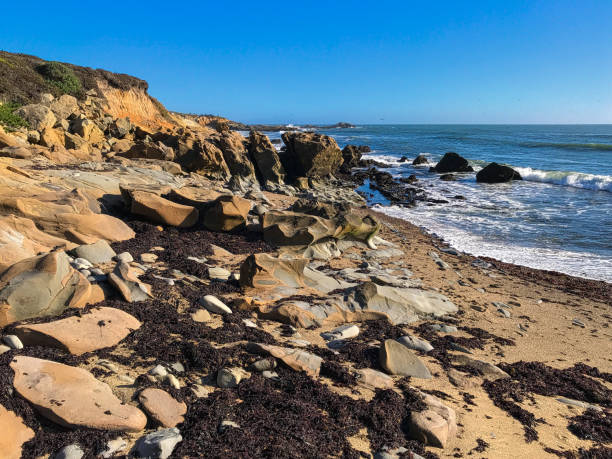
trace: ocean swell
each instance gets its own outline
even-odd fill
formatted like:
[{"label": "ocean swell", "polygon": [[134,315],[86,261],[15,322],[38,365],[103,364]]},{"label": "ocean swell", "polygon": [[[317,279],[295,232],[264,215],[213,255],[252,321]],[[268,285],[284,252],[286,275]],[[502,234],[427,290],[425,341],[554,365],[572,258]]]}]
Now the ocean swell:
[{"label": "ocean swell", "polygon": [[545,183],[597,191],[603,191],[612,192],[612,176],[588,174],[584,173],[561,171],[547,171],[529,168],[530,167],[514,167],[521,175],[524,180],[528,181]]}]

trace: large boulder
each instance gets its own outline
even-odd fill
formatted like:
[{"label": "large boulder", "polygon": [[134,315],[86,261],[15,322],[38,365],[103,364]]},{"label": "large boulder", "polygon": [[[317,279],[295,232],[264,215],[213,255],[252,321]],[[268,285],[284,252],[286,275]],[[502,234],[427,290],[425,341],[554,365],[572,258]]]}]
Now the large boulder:
[{"label": "large boulder", "polygon": [[57,99],[52,101],[49,106],[50,109],[54,114],[58,120],[63,120],[67,119],[74,113],[78,112],[78,104],[77,99],[73,96],[66,94],[64,94]]},{"label": "large boulder", "polygon": [[0,327],[16,321],[37,317],[56,315],[73,305],[76,300],[80,301],[84,296],[88,296],[91,286],[80,273],[71,267],[68,257],[62,250],[26,259],[9,267],[0,277]]},{"label": "large boulder", "polygon": [[239,133],[232,131],[227,131],[222,133],[220,137],[215,142],[222,152],[226,163],[232,176],[244,178],[256,183],[256,177],[254,167],[249,158],[246,139]]},{"label": "large boulder", "polygon": [[412,165],[416,166],[417,165],[421,165],[426,164],[428,163],[428,159],[424,154],[420,154],[413,160]]},{"label": "large boulder", "polygon": [[293,177],[325,177],[336,172],[343,162],[342,152],[335,141],[332,137],[316,133],[308,132],[286,132],[281,136],[286,147],[286,152],[283,156],[286,162],[285,168],[292,172]]},{"label": "large boulder", "polygon": [[82,116],[81,117],[75,118],[70,124],[69,128],[71,133],[78,135],[85,140],[91,143],[98,144],[102,143],[105,139],[104,134],[100,128],[91,120]]},{"label": "large boulder", "polygon": [[119,139],[123,139],[126,135],[130,133],[132,129],[132,125],[129,118],[119,118],[115,119],[108,125],[107,130],[110,136]]},{"label": "large boulder", "polygon": [[343,159],[342,170],[349,173],[351,168],[358,167],[360,164],[362,153],[369,151],[369,147],[364,146],[346,145],[342,150],[342,155]]},{"label": "large boulder", "polygon": [[285,178],[285,171],[276,150],[267,136],[255,131],[251,131],[249,138],[249,152],[256,166],[263,183],[267,181],[274,183],[283,183]]},{"label": "large boulder", "polygon": [[223,231],[225,232],[244,228],[247,222],[247,217],[252,205],[252,201],[236,196],[221,196],[215,200],[210,208],[206,212],[202,220],[204,226],[209,230],[218,232]]},{"label": "large boulder", "polygon": [[132,159],[138,158],[149,159],[154,159],[170,161],[174,160],[175,156],[173,149],[160,142],[155,143],[151,142],[139,142],[131,146],[129,150],[118,153],[118,156],[124,157]]},{"label": "large boulder", "polygon": [[49,107],[39,104],[30,104],[19,108],[15,113],[22,118],[27,121],[30,127],[35,130],[40,131],[48,127],[51,128],[56,124],[56,117],[50,109]]},{"label": "large boulder", "polygon": [[473,168],[469,164],[467,160],[454,152],[447,152],[443,157],[434,167],[429,170],[440,173],[461,172],[473,172]]},{"label": "large boulder", "polygon": [[133,215],[137,215],[155,223],[185,228],[193,226],[198,222],[199,216],[198,210],[191,206],[181,205],[163,198],[153,193],[135,190],[130,192],[130,210]]},{"label": "large boulder", "polygon": [[137,432],[143,430],[147,421],[145,414],[138,409],[119,400],[108,385],[98,380],[86,370],[46,360],[24,356],[16,356],[9,366],[15,373],[13,385],[19,395],[30,402],[41,415],[63,427],[72,428],[87,428],[110,431],[128,431]]},{"label": "large boulder", "polygon": [[300,246],[305,245],[309,245],[328,237],[333,237],[339,230],[338,225],[333,220],[321,218],[317,216],[286,211],[268,211],[263,215],[262,222],[262,228],[265,241],[279,246],[290,245]]},{"label": "large boulder", "polygon": [[226,162],[222,151],[214,144],[208,141],[195,141],[192,139],[185,139],[178,142],[179,150],[177,157],[177,161],[183,169],[189,172],[194,172],[209,178],[217,180],[225,180],[230,177],[230,171]]},{"label": "large boulder", "polygon": [[514,180],[523,180],[520,174],[509,166],[503,165],[494,162],[489,164],[476,174],[476,178],[477,182],[488,183],[499,183],[508,182]]}]

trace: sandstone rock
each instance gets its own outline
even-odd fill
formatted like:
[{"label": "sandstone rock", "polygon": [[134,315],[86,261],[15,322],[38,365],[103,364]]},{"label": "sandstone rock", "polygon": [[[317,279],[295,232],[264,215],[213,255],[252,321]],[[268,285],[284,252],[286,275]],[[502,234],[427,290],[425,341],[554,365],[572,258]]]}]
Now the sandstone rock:
[{"label": "sandstone rock", "polygon": [[304,285],[303,273],[307,263],[307,259],[292,258],[294,259],[285,259],[274,257],[269,254],[261,253],[251,255],[242,263],[240,271],[240,285],[245,287],[264,288],[269,288],[280,285],[286,285],[290,287],[299,287]]},{"label": "sandstone rock", "polygon": [[92,143],[98,144],[103,142],[105,138],[103,133],[99,127],[95,123],[89,119],[84,117],[78,117],[71,121],[70,125],[70,129],[71,133],[76,134],[86,141]]},{"label": "sandstone rock", "polygon": [[23,146],[25,143],[23,140],[10,134],[5,132],[4,128],[0,125],[0,148],[9,147],[19,146]]},{"label": "sandstone rock", "polygon": [[33,156],[34,150],[31,148],[24,146],[18,145],[16,146],[7,146],[0,149],[0,157],[5,157],[17,159],[29,159]]},{"label": "sandstone rock", "polygon": [[72,134],[67,132],[64,135],[64,144],[66,148],[70,149],[79,150],[79,149],[89,153],[90,149],[90,145],[87,140],[76,134]]},{"label": "sandstone rock", "polygon": [[245,178],[252,182],[256,182],[256,179],[254,167],[249,158],[246,143],[246,139],[239,133],[232,131],[222,132],[220,138],[216,141],[217,145],[221,150],[231,176]]},{"label": "sandstone rock", "polygon": [[339,229],[337,225],[334,221],[311,215],[289,212],[269,211],[264,214],[262,221],[262,227],[265,241],[277,245],[310,245],[325,238],[331,237],[337,234]]},{"label": "sandstone rock", "polygon": [[129,118],[117,118],[109,125],[107,129],[110,135],[118,139],[122,139],[132,130],[132,126]]},{"label": "sandstone rock", "polygon": [[73,96],[66,94],[64,94],[57,99],[51,102],[49,106],[50,110],[56,115],[57,120],[65,120],[78,110],[78,106],[77,99]]},{"label": "sandstone rock", "polygon": [[499,183],[508,182],[514,180],[522,180],[521,175],[516,171],[510,167],[493,162],[489,164],[476,174],[476,178],[477,182],[488,183]]},{"label": "sandstone rock", "polygon": [[491,363],[475,359],[462,354],[453,356],[453,362],[459,365],[462,365],[476,370],[482,373],[485,379],[494,380],[511,377],[507,373]]},{"label": "sandstone rock", "polygon": [[154,388],[148,388],[139,393],[139,400],[143,407],[145,412],[158,424],[164,427],[174,427],[184,421],[183,415],[187,413],[187,407],[185,403],[176,401],[173,397],[163,390]]},{"label": "sandstone rock", "polygon": [[142,282],[138,279],[139,274],[137,270],[126,263],[120,261],[115,267],[113,272],[108,275],[108,279],[111,284],[117,288],[125,300],[129,302],[133,302],[144,301],[152,297],[150,285]]},{"label": "sandstone rock", "polygon": [[204,215],[202,221],[205,227],[212,231],[230,231],[242,228],[246,225],[247,220],[247,216],[251,208],[252,202],[238,196],[219,196],[214,202]]},{"label": "sandstone rock", "polygon": [[0,217],[0,272],[2,272],[11,265],[21,260],[35,256],[42,252],[48,252],[57,247],[63,249],[72,248],[73,244],[66,240],[49,235],[39,230],[31,219],[24,218],[11,215]]},{"label": "sandstone rock", "polygon": [[368,386],[372,387],[376,389],[391,389],[394,387],[394,383],[393,379],[389,376],[379,371],[372,369],[366,369],[358,369],[356,373],[359,383]]},{"label": "sandstone rock", "polygon": [[175,157],[173,149],[160,142],[155,143],[149,142],[140,142],[133,145],[129,150],[118,153],[118,155],[124,157],[132,159],[139,158],[164,160],[169,161],[173,161]]},{"label": "sandstone rock", "polygon": [[162,429],[147,435],[139,439],[136,445],[136,450],[139,456],[148,459],[167,459],[172,453],[177,444],[183,440],[179,430],[175,427],[173,428]]},{"label": "sandstone rock", "polygon": [[431,379],[431,374],[427,368],[415,354],[403,345],[394,340],[386,339],[380,348],[379,357],[381,365],[385,370],[394,375],[407,376],[424,379]]},{"label": "sandstone rock", "polygon": [[467,160],[456,153],[452,152],[447,152],[443,157],[431,170],[439,173],[462,172],[473,172],[473,168],[469,164]]},{"label": "sandstone rock", "polygon": [[219,180],[223,180],[230,177],[230,172],[222,151],[217,146],[210,142],[206,141],[198,141],[185,148],[187,150],[185,154],[181,155],[177,160],[183,169],[189,172],[194,172],[209,178]]},{"label": "sandstone rock", "polygon": [[421,317],[433,316],[437,317],[456,312],[458,308],[444,296],[438,293],[426,291],[414,288],[403,288],[377,285],[372,282],[366,282],[352,289],[348,297],[349,303],[354,310],[375,311],[386,314],[393,324],[402,324],[414,322]]},{"label": "sandstone rock", "polygon": [[28,122],[30,128],[40,131],[44,130],[46,128],[52,128],[56,122],[56,118],[52,111],[47,106],[39,104],[30,104],[19,108],[15,113]]},{"label": "sandstone rock", "polygon": [[316,355],[297,349],[279,347],[279,346],[261,344],[257,343],[249,343],[248,348],[249,351],[259,353],[266,353],[280,360],[295,371],[303,371],[311,376],[318,376],[323,359]]},{"label": "sandstone rock", "polygon": [[456,415],[454,410],[443,404],[440,400],[433,396],[428,394],[423,394],[423,400],[427,406],[426,410],[419,412],[411,412],[410,425],[409,429],[411,437],[423,443],[437,447],[442,448],[446,447],[447,443],[454,438],[457,432]]},{"label": "sandstone rock", "polygon": [[[50,148],[58,148],[63,149],[66,145],[65,133],[58,129],[54,129],[50,127],[45,127],[41,132],[39,143],[43,146]],[[73,146],[68,148],[74,148]]]},{"label": "sandstone rock", "polygon": [[114,396],[109,386],[95,379],[88,371],[54,362],[25,356],[16,356],[10,365],[15,374],[13,384],[16,391],[27,400],[45,417],[65,427],[72,428],[84,427],[102,430],[121,431],[141,431],[146,426],[146,416],[139,409],[123,403]]},{"label": "sandstone rock", "polygon": [[207,322],[211,320],[211,318],[210,313],[205,309],[198,309],[198,310],[191,314],[191,319],[195,322],[200,322],[198,323]]},{"label": "sandstone rock", "polygon": [[89,294],[90,284],[76,271],[71,267],[67,255],[60,251],[23,260],[11,266],[0,277],[0,327],[12,322],[29,318],[53,315],[58,314],[71,305],[73,301]]},{"label": "sandstone rock", "polygon": [[100,240],[92,244],[87,244],[76,247],[74,251],[75,256],[83,258],[94,264],[100,264],[109,262],[116,256],[115,252],[105,240]]},{"label": "sandstone rock", "polygon": [[264,183],[267,181],[274,183],[283,183],[285,178],[285,171],[276,150],[267,136],[255,131],[251,131],[249,138],[249,153],[254,161],[261,177]]},{"label": "sandstone rock", "polygon": [[83,215],[70,213],[56,215],[56,226],[44,228],[55,229],[55,232],[65,237],[71,241],[82,244],[90,244],[102,239],[112,242],[117,242],[133,238],[135,234],[131,228],[122,221],[109,215],[99,214],[87,214]]},{"label": "sandstone rock", "polygon": [[0,432],[3,432],[0,436],[0,450],[2,459],[20,459],[22,456],[22,445],[34,437],[34,432],[24,424],[21,418],[11,411],[9,411],[0,404]]},{"label": "sandstone rock", "polygon": [[328,136],[310,132],[287,132],[282,135],[283,142],[285,143],[287,151],[283,157],[286,162],[286,169],[291,172],[293,177],[303,176],[308,177],[324,177],[334,173],[342,164],[343,160],[342,153],[336,142],[333,138]]},{"label": "sandstone rock", "polygon": [[131,201],[131,213],[143,217],[153,222],[173,226],[184,228],[190,227],[196,224],[199,218],[199,211],[193,207],[178,204],[151,193],[143,191],[133,191],[130,193]]},{"label": "sandstone rock", "polygon": [[63,349],[75,355],[79,355],[108,347],[115,346],[131,332],[140,328],[141,324],[137,319],[125,312],[115,308],[101,307],[80,316],[75,316],[47,323],[22,325],[16,327],[15,332],[26,345],[38,345]]}]

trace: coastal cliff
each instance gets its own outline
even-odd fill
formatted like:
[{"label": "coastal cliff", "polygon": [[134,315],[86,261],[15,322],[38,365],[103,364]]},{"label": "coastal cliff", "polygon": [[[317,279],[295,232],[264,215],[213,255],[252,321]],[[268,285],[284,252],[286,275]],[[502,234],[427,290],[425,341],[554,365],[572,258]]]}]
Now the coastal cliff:
[{"label": "coastal cliff", "polygon": [[[610,284],[524,268],[462,254],[407,223],[372,211],[355,188],[364,182],[400,206],[430,199],[413,181],[400,182],[375,161],[361,159],[368,146],[339,146],[334,138],[314,132],[284,132],[280,149],[255,128],[246,137],[235,129],[253,128],[219,116],[172,113],[148,94],[147,82],[130,76],[46,61],[32,56],[0,52],[0,365],[0,451],[5,458],[56,457],[458,457],[478,454],[493,457],[609,457],[611,436]],[[496,165],[478,179],[489,183],[519,179],[514,170]],[[466,160],[451,152],[435,167],[443,174],[466,170]]]}]

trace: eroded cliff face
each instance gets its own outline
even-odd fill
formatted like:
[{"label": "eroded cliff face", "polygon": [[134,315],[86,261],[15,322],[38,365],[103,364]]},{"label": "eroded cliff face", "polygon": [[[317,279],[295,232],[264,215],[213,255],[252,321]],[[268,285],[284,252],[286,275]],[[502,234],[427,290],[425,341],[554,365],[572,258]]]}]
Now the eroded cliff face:
[{"label": "eroded cliff face", "polygon": [[152,128],[171,127],[176,124],[172,118],[163,106],[149,95],[146,88],[139,87],[119,88],[111,86],[107,80],[100,79],[96,82],[100,97],[106,101],[108,113],[115,118],[129,118],[132,123],[140,126]]}]

